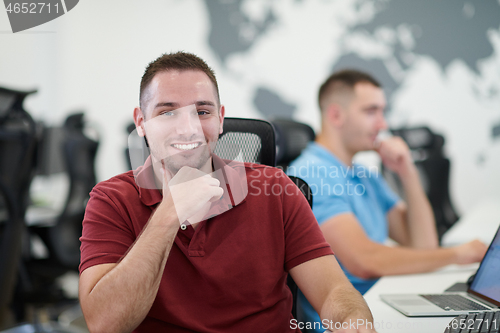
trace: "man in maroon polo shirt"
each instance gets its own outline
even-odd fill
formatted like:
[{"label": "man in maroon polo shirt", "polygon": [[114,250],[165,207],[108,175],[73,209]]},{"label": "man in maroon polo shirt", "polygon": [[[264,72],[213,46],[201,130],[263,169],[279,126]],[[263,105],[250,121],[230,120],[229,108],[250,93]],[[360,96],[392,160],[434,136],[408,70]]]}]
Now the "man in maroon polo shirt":
[{"label": "man in maroon polo shirt", "polygon": [[79,290],[82,309],[90,332],[298,332],[301,327],[291,316],[292,298],[286,284],[286,277],[289,272],[323,320],[322,324],[332,330],[355,332],[373,332],[371,314],[360,294],[354,289],[342,272],[325,240],[303,195],[281,170],[260,165],[222,160],[212,153],[222,129],[225,110],[220,103],[217,83],[213,72],[203,60],[191,54],[180,52],[164,55],[148,65],[141,82],[140,106],[133,111],[138,134],[147,138],[152,153],[143,166],[100,183],[92,191],[83,224]]}]

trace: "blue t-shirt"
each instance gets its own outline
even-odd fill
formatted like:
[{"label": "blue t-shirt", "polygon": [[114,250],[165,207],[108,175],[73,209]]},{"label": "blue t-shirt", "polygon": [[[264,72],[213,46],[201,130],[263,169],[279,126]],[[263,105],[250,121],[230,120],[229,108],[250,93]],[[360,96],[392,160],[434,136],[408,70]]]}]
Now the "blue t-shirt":
[{"label": "blue t-shirt", "polygon": [[[301,178],[308,183],[313,195],[313,212],[320,225],[326,221],[342,213],[353,213],[370,239],[375,242],[383,244],[388,239],[388,226],[386,214],[399,200],[398,196],[392,191],[378,171],[378,167],[367,167],[357,164],[347,166],[326,149],[316,143],[312,142],[304,150],[298,159],[291,163],[287,171],[288,174]],[[307,301],[303,294],[299,292],[297,310],[299,320],[320,322],[319,316]],[[363,294],[378,280],[375,279],[363,279],[353,275],[339,262],[346,275],[357,290]],[[324,330],[318,329],[311,332],[323,332]],[[300,318],[301,313],[305,316]]]}]

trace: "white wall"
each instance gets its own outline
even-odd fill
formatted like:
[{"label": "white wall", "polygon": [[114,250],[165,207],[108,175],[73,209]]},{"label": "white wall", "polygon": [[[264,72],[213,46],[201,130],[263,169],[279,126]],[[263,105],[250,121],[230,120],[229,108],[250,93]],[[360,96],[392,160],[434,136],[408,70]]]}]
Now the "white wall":
[{"label": "white wall", "polygon": [[[181,49],[189,50],[211,60],[203,41],[208,22],[203,15],[203,5],[197,1],[168,1],[128,2],[125,6],[123,1],[95,1],[82,1],[69,13],[55,20],[25,32],[0,35],[0,85],[22,89],[36,87],[40,93],[26,101],[26,107],[35,118],[51,123],[62,123],[68,112],[81,110],[85,111],[87,120],[95,123],[101,135],[102,144],[99,150],[97,172],[100,179],[106,179],[125,170],[124,149],[126,142],[125,126],[132,121],[133,108],[138,104],[139,83],[146,64],[165,52]],[[10,30],[6,13],[0,9],[0,31]]]}]

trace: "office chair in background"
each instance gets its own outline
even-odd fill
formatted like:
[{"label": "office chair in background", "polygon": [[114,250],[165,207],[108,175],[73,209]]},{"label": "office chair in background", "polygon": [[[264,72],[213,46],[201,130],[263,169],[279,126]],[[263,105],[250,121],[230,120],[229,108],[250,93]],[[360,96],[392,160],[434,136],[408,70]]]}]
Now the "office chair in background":
[{"label": "office chair in background", "polygon": [[[393,134],[401,137],[407,143],[409,147],[416,166],[419,171],[422,184],[431,205],[434,213],[439,240],[441,240],[444,233],[457,221],[459,217],[452,204],[449,192],[450,164],[450,160],[444,156],[444,145],[445,141],[444,137],[431,131],[428,127],[415,127],[413,128],[408,128],[390,129]],[[389,181],[389,183],[395,184],[398,193],[402,196],[404,192],[400,183],[390,171],[384,169],[384,175]]]},{"label": "office chair in background", "polygon": [[12,301],[17,278],[18,270],[22,255],[22,241],[25,230],[25,214],[28,204],[30,184],[35,172],[36,136],[35,123],[29,114],[23,109],[23,102],[26,97],[37,91],[16,91],[0,87],[0,329],[7,325],[12,314],[10,307]]},{"label": "office chair in background", "polygon": [[271,120],[276,132],[277,160],[277,166],[281,167],[285,171],[289,164],[299,156],[304,148],[305,149],[309,142],[314,141],[315,137],[314,130],[309,125],[291,120],[291,119],[278,118]]},{"label": "office chair in background", "polygon": [[79,240],[82,230],[82,225],[86,204],[89,198],[89,193],[96,184],[95,162],[99,141],[89,137],[85,133],[84,113],[77,113],[67,117],[63,127],[64,133],[64,140],[62,147],[64,160],[70,183],[69,191],[63,211],[58,218],[55,226],[48,228],[49,248],[58,262],[64,267],[70,269],[77,270],[80,262],[80,244]]},{"label": "office chair in background", "polygon": [[[48,307],[54,316],[78,304],[78,299],[67,298],[63,291],[56,281],[60,277],[69,272],[77,274],[80,261],[80,238],[82,229],[82,225],[86,204],[89,198],[89,194],[96,183],[95,166],[95,159],[99,141],[87,136],[83,112],[68,116],[60,131],[60,136],[52,142],[48,150],[56,150],[60,153],[63,169],[69,179],[69,188],[63,209],[55,212],[54,216],[50,217],[46,220],[28,226],[29,235],[37,235],[42,241],[48,251],[48,256],[44,258],[36,258],[31,255],[31,250],[27,252],[20,268],[20,277],[16,297],[17,321],[25,320],[27,307]],[[49,331],[55,330],[60,331],[64,330],[56,323],[52,323]],[[65,332],[70,330],[66,327]]]}]

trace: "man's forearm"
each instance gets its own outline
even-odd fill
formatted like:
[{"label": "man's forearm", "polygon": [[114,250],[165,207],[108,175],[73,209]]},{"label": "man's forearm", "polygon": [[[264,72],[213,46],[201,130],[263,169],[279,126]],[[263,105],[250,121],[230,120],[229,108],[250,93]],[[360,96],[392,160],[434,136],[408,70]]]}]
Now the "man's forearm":
[{"label": "man's forearm", "polygon": [[167,259],[179,227],[174,208],[160,205],[151,218],[137,240],[120,262],[95,283],[93,287],[89,290],[87,295],[80,295],[82,307],[91,332],[120,332],[131,331],[143,321],[150,309],[156,296]]},{"label": "man's forearm", "polygon": [[327,326],[330,331],[335,331],[339,329],[361,329],[362,327],[373,328],[373,317],[365,301],[359,292],[350,284],[340,285],[331,290],[326,302],[321,309],[320,316],[324,327]]},{"label": "man's forearm", "polygon": [[407,206],[407,214],[406,218],[409,234],[410,246],[415,248],[430,249],[436,248],[439,246],[434,216],[433,213],[432,208],[422,187],[416,167],[412,165],[405,174],[400,175],[401,182],[402,182],[406,198]]},{"label": "man's forearm", "polygon": [[371,250],[363,258],[364,264],[362,262],[363,270],[354,274],[364,278],[377,278],[383,276],[389,275],[412,274],[432,271],[441,267],[458,262],[458,257],[457,248],[420,249],[413,249],[401,247],[394,248],[376,244],[376,248]]}]

